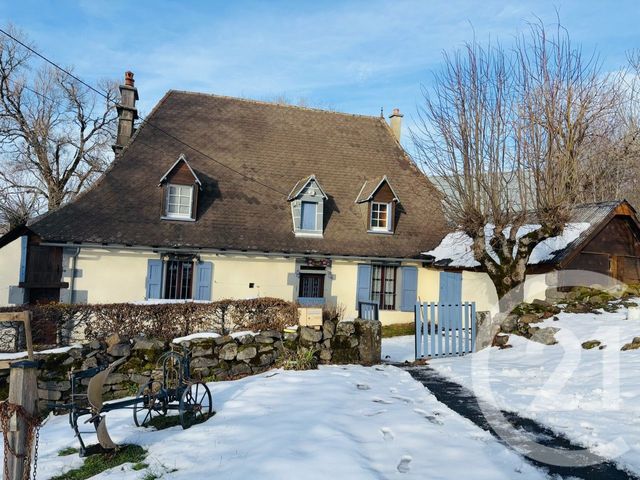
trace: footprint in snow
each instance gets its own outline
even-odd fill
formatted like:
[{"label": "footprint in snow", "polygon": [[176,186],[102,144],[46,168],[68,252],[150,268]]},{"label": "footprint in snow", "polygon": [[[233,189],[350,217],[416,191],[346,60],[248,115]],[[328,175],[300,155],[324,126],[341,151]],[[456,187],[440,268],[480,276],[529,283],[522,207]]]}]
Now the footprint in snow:
[{"label": "footprint in snow", "polygon": [[394,440],[395,436],[390,428],[386,427],[382,427],[380,430],[382,434],[385,441],[389,441]]},{"label": "footprint in snow", "polygon": [[402,455],[400,462],[397,467],[397,470],[401,473],[408,473],[410,470],[410,462],[412,461],[412,457],[409,455],[404,455],[403,457]]},{"label": "footprint in snow", "polygon": [[415,412],[420,415],[428,421],[433,424],[438,425],[443,425],[443,422],[442,422],[436,418],[436,415],[440,415],[436,412],[435,411],[433,415],[421,409],[414,409],[414,413]]},{"label": "footprint in snow", "polygon": [[390,393],[397,393],[398,389],[394,387],[390,387],[389,389]]},{"label": "footprint in snow", "polygon": [[375,397],[377,398],[372,399],[373,402],[383,404],[392,404],[393,402],[391,401],[379,398]]},{"label": "footprint in snow", "polygon": [[357,389],[360,390],[370,390],[371,387],[367,384],[357,384]]},{"label": "footprint in snow", "polygon": [[382,409],[380,410],[376,410],[363,412],[363,415],[367,417],[371,417],[379,415],[387,412],[387,410],[386,409]]},{"label": "footprint in snow", "polygon": [[413,399],[406,397],[398,395],[393,395],[392,398],[399,400],[405,403],[405,404],[409,404],[414,403]]}]

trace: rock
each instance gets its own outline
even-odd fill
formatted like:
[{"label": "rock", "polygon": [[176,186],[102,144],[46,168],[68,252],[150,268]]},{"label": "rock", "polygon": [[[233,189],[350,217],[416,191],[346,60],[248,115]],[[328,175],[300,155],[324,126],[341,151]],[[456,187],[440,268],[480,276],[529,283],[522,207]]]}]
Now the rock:
[{"label": "rock", "polygon": [[511,333],[517,330],[518,316],[514,314],[509,314],[501,321],[500,326],[500,330],[505,333]]},{"label": "rock", "polygon": [[266,353],[268,354],[263,354],[259,355],[258,360],[259,365],[262,366],[266,366],[272,364],[274,360],[274,355],[272,354]]},{"label": "rock", "polygon": [[270,337],[276,339],[281,339],[282,337],[282,333],[275,330],[266,330],[260,332],[260,335]]},{"label": "rock", "polygon": [[519,316],[518,322],[522,324],[540,323],[544,320],[537,315],[535,314],[525,314],[520,317]]},{"label": "rock", "polygon": [[314,329],[310,327],[304,326],[300,328],[300,339],[309,343],[319,343],[322,338],[322,331]]},{"label": "rock", "polygon": [[587,313],[591,311],[591,307],[592,306],[581,303],[577,303],[569,305],[565,308],[565,312],[570,313]]},{"label": "rock", "polygon": [[133,338],[133,350],[165,350],[165,344],[162,340],[148,338],[144,336],[138,336]]},{"label": "rock", "polygon": [[85,360],[82,364],[81,369],[85,370],[97,367],[98,366],[96,356],[85,359]]},{"label": "rock", "polygon": [[92,350],[98,350],[102,349],[104,343],[99,340],[92,340],[89,344],[89,348]]},{"label": "rock", "polygon": [[129,340],[128,338],[117,333],[114,333],[106,338],[105,341],[108,347],[111,347],[117,344],[128,342]]},{"label": "rock", "polygon": [[131,351],[131,345],[128,343],[117,343],[110,346],[107,350],[108,354],[114,357],[125,357],[130,355]]},{"label": "rock", "polygon": [[331,360],[332,356],[332,353],[330,349],[321,349],[319,355],[320,360],[325,361],[327,362]]},{"label": "rock", "polygon": [[250,374],[251,372],[251,367],[246,363],[242,362],[234,364],[231,368],[230,373],[233,376],[243,375]]},{"label": "rock", "polygon": [[57,401],[61,399],[63,394],[59,391],[55,390],[40,389],[39,387],[38,392],[38,397],[40,400],[53,401]]},{"label": "rock", "polygon": [[284,337],[284,339],[285,341],[294,342],[297,340],[299,335],[298,332],[285,332]]},{"label": "rock", "polygon": [[67,352],[70,357],[74,359],[78,359],[82,358],[83,354],[82,349],[81,347],[75,347],[77,348],[72,348]]},{"label": "rock", "polygon": [[192,358],[207,356],[209,356],[213,354],[213,350],[211,346],[207,347],[203,345],[198,345],[191,348],[191,352]]},{"label": "rock", "polygon": [[69,357],[64,361],[62,363],[63,366],[68,366],[73,364],[74,362],[75,364],[75,359],[73,357]]},{"label": "rock", "polygon": [[255,336],[255,342],[265,344],[270,344],[275,342],[275,341],[274,337],[265,335],[261,333]]},{"label": "rock", "polygon": [[245,345],[243,344],[253,343],[255,338],[253,334],[248,333],[246,334],[235,337],[236,342],[240,344]]},{"label": "rock", "polygon": [[592,305],[599,305],[605,302],[605,297],[602,295],[594,295],[589,297],[587,301]]},{"label": "rock", "polygon": [[498,319],[493,320],[489,312],[477,312],[476,321],[477,328],[475,350],[478,351],[493,345],[493,340],[500,330],[501,326]]},{"label": "rock", "polygon": [[218,346],[226,344],[234,341],[234,339],[229,335],[225,335],[223,336],[214,338],[214,344]]},{"label": "rock", "polygon": [[355,327],[354,322],[348,321],[350,322],[342,321],[337,324],[335,331],[335,335],[345,335],[349,336],[354,334],[355,332]]},{"label": "rock", "polygon": [[622,351],[639,349],[640,347],[640,337],[634,337],[632,341],[632,342],[625,344],[621,349]]},{"label": "rock", "polygon": [[71,389],[70,381],[65,380],[61,381],[44,381],[38,380],[38,388],[44,390],[56,391],[60,392],[64,392]]},{"label": "rock", "polygon": [[143,375],[136,373],[132,373],[129,377],[131,381],[139,385],[143,385],[149,382],[149,376]]},{"label": "rock", "polygon": [[546,345],[553,345],[557,343],[554,335],[561,329],[554,327],[547,327],[545,328],[538,328],[532,335],[530,339],[533,341]]},{"label": "rock", "polygon": [[553,306],[550,302],[543,300],[539,299],[535,299],[531,302],[534,306],[535,305],[539,306],[545,309],[549,309],[553,308]]},{"label": "rock", "polygon": [[192,359],[190,364],[191,368],[205,368],[214,367],[218,365],[219,361],[216,359],[204,357],[198,357]]},{"label": "rock", "polygon": [[382,326],[380,321],[374,320],[355,319],[354,325],[357,336],[352,338],[351,347],[358,346],[360,362],[365,365],[372,365],[380,363],[381,359],[381,342]]},{"label": "rock", "polygon": [[243,348],[241,348],[237,353],[237,357],[236,355],[237,360],[241,361],[245,361],[249,360],[253,358],[257,355],[257,350],[255,346],[247,346]]},{"label": "rock", "polygon": [[336,329],[336,323],[335,321],[327,320],[329,321],[324,321],[322,326],[323,338],[325,339],[329,339],[333,337],[335,333]]},{"label": "rock", "polygon": [[505,347],[507,344],[509,339],[509,335],[501,334],[499,334],[494,337],[493,346],[501,347]]},{"label": "rock", "polygon": [[258,353],[272,352],[274,349],[273,344],[261,344],[258,349]]},{"label": "rock", "polygon": [[581,345],[583,349],[592,349],[601,345],[601,342],[597,340],[590,340],[582,343]]},{"label": "rock", "polygon": [[218,355],[220,359],[225,360],[233,360],[236,356],[238,352],[238,345],[234,342],[232,343],[226,343],[220,350]]}]

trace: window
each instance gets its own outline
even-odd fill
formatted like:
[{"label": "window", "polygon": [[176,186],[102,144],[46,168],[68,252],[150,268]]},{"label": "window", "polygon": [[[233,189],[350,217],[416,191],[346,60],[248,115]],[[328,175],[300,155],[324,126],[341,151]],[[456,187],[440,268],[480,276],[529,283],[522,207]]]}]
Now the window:
[{"label": "window", "polygon": [[192,218],[192,209],[193,187],[184,185],[175,185],[169,184],[167,188],[166,216],[170,218]]},{"label": "window", "polygon": [[192,299],[193,273],[194,265],[192,261],[170,260],[166,262],[165,277],[165,290],[163,299]]},{"label": "window", "polygon": [[317,203],[313,202],[303,201],[301,204],[301,223],[300,230],[316,231],[316,221]]},{"label": "window", "polygon": [[371,207],[371,230],[380,231],[390,231],[390,218],[391,204],[387,203],[372,202]]},{"label": "window", "polygon": [[324,298],[324,274],[300,273],[299,293],[298,297],[305,298]]},{"label": "window", "polygon": [[371,279],[371,301],[377,302],[381,310],[394,310],[396,303],[396,279],[397,267],[393,266],[373,265]]}]

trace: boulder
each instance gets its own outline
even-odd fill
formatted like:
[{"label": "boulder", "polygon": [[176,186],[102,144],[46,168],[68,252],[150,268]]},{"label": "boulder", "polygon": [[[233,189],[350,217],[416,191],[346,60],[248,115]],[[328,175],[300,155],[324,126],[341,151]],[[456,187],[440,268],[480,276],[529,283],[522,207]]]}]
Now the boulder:
[{"label": "boulder", "polygon": [[511,333],[517,330],[518,316],[514,314],[508,314],[500,323],[500,330],[505,333]]},{"label": "boulder", "polygon": [[371,320],[355,319],[354,326],[358,336],[351,338],[351,347],[357,346],[361,363],[365,365],[372,365],[380,363],[381,359],[381,335],[382,329],[381,322],[376,320]]},{"label": "boulder", "polygon": [[351,335],[355,333],[355,327],[354,322],[348,321],[350,322],[342,321],[337,324],[335,331],[335,335]]},{"label": "boulder", "polygon": [[44,381],[38,380],[38,389],[45,390],[63,392],[71,389],[70,381],[65,380],[61,381]]},{"label": "boulder", "polygon": [[223,345],[218,354],[219,358],[223,360],[233,360],[236,356],[238,352],[238,347],[236,343],[232,342],[233,343],[227,343]]},{"label": "boulder", "polygon": [[274,337],[265,335],[261,333],[255,336],[255,342],[263,344],[270,344],[275,342],[275,341]]},{"label": "boulder", "polygon": [[265,330],[260,332],[260,335],[274,338],[275,339],[281,339],[282,337],[282,333],[275,330]]},{"label": "boulder", "polygon": [[114,385],[122,383],[128,380],[128,376],[120,373],[111,373],[105,380],[104,384],[107,385]]},{"label": "boulder", "polygon": [[330,349],[321,349],[319,353],[319,359],[326,362],[331,361],[332,355],[332,353]]},{"label": "boulder", "polygon": [[128,343],[117,343],[108,347],[107,352],[108,354],[114,357],[125,357],[130,355],[131,351],[131,345]]},{"label": "boulder", "polygon": [[234,341],[234,339],[229,335],[225,335],[220,337],[214,338],[214,344],[218,346],[226,344]]},{"label": "boulder", "polygon": [[242,362],[234,364],[231,368],[230,373],[232,376],[245,375],[250,374],[251,372],[251,367],[246,363]]},{"label": "boulder", "polygon": [[501,328],[499,320],[493,320],[489,312],[477,312],[476,319],[476,326],[477,324],[476,334],[475,351],[479,351],[492,345],[495,337],[499,332]]},{"label": "boulder", "polygon": [[129,340],[126,336],[122,336],[117,333],[116,333],[109,335],[105,340],[105,341],[108,347],[111,347],[117,344],[128,342]]},{"label": "boulder", "polygon": [[508,342],[509,339],[509,335],[502,334],[498,334],[494,337],[493,346],[501,347],[501,348],[506,346]]},{"label": "boulder", "polygon": [[324,339],[329,339],[333,337],[335,333],[336,329],[336,322],[332,320],[328,320],[323,322],[322,328],[323,336]]},{"label": "boulder", "polygon": [[583,349],[592,349],[601,345],[601,342],[598,340],[590,340],[582,343],[581,345]]},{"label": "boulder", "polygon": [[190,364],[191,368],[197,369],[213,367],[218,365],[219,361],[216,359],[204,357],[198,357],[192,359]]},{"label": "boulder", "polygon": [[640,347],[640,337],[634,337],[632,341],[632,342],[626,344],[620,349],[623,351],[639,349]]},{"label": "boulder", "polygon": [[544,320],[538,316],[539,315],[529,313],[523,315],[519,317],[518,322],[522,324],[540,323]]},{"label": "boulder", "polygon": [[136,336],[133,340],[133,350],[149,350],[153,349],[158,350],[164,350],[166,344],[162,341],[157,339],[153,339],[143,336]]},{"label": "boulder", "polygon": [[250,343],[253,343],[255,338],[253,334],[249,333],[235,337],[236,342],[242,345]]},{"label": "boulder", "polygon": [[307,342],[312,343],[317,343],[321,341],[322,337],[322,331],[313,329],[314,328],[309,327],[304,326],[300,328],[300,339]]},{"label": "boulder", "polygon": [[254,346],[247,346],[239,349],[236,356],[237,360],[241,361],[245,361],[249,360],[253,358],[257,355],[257,348]]},{"label": "boulder", "polygon": [[554,327],[547,327],[545,328],[539,328],[534,331],[530,339],[533,341],[546,345],[553,345],[557,343],[554,335],[561,329]]}]

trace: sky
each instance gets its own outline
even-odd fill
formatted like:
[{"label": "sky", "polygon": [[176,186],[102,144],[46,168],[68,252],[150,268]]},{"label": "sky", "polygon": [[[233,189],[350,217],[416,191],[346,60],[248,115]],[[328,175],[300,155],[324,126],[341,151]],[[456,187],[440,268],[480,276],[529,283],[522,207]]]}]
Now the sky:
[{"label": "sky", "polygon": [[604,71],[616,70],[625,64],[627,51],[640,47],[640,1],[583,0],[579,1],[455,1],[372,0],[364,1],[154,1],[86,0],[66,1],[0,0],[0,24],[12,23],[23,31],[48,58],[73,69],[81,78],[93,84],[104,78],[121,80],[125,70],[133,70],[140,96],[139,111],[148,113],[169,88],[267,100],[283,95],[294,101],[301,99],[313,106],[352,113],[378,115],[382,106],[386,116],[396,107],[405,114],[404,129],[412,125],[421,96],[421,86],[428,86],[434,72],[442,65],[442,51],[451,52],[472,39],[498,41],[507,45],[537,17],[552,25],[558,14],[575,42],[581,43],[586,52],[598,50]]}]

